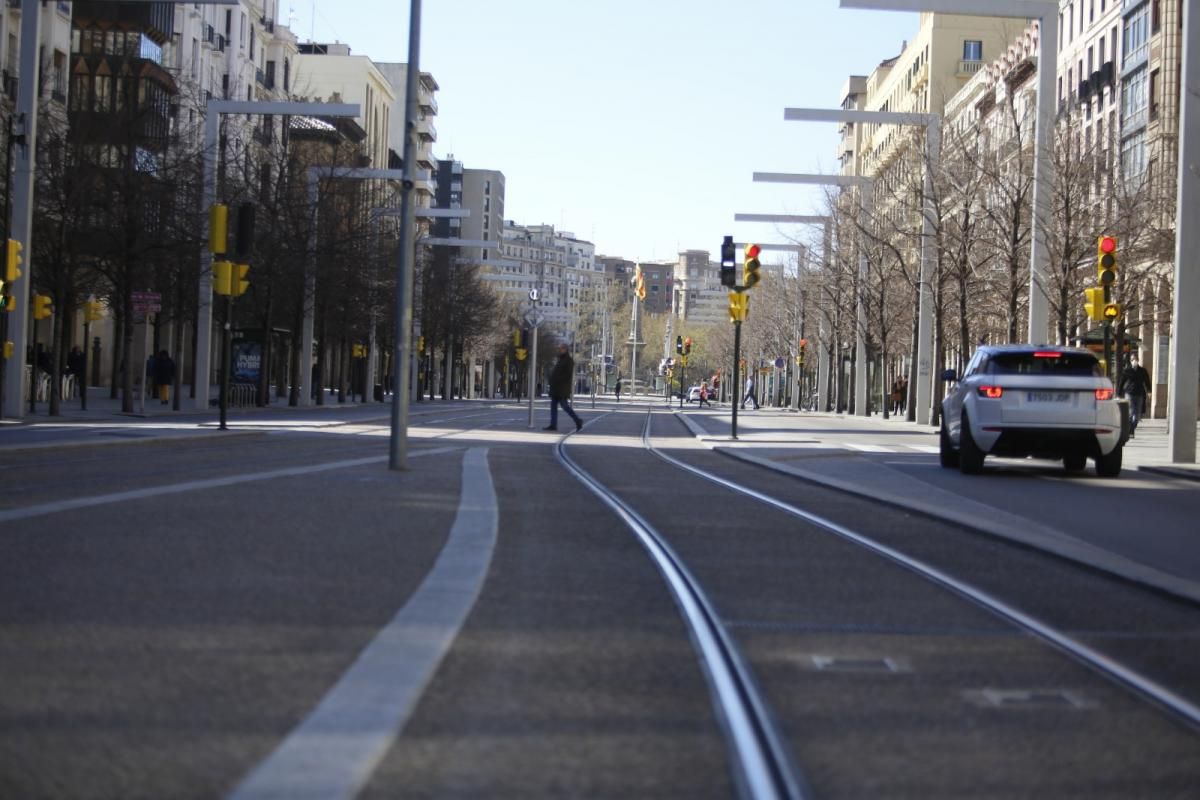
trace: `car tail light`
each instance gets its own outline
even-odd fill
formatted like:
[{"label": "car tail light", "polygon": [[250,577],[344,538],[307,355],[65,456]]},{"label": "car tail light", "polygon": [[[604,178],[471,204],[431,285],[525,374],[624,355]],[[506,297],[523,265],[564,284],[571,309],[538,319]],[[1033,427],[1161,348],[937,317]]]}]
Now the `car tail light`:
[{"label": "car tail light", "polygon": [[980,386],[978,389],[978,393],[981,397],[985,397],[991,399],[998,399],[1002,397],[1003,393],[1003,388],[999,386]]},{"label": "car tail light", "polygon": [[1062,358],[1062,353],[1055,351],[1037,351],[1032,354],[1036,358]]},{"label": "car tail light", "polygon": [[1095,390],[1095,396],[1097,400],[1102,401],[1111,400],[1114,395],[1114,389],[1110,388],[1100,388]]}]

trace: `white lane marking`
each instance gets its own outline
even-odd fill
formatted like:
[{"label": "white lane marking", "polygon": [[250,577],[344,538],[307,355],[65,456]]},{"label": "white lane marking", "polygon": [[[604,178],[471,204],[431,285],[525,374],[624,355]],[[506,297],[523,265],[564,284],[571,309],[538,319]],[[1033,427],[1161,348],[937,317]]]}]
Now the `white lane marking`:
[{"label": "white lane marking", "polygon": [[844,444],[843,446],[847,449],[868,453],[892,453],[895,451],[890,448],[881,446],[873,445]]},{"label": "white lane marking", "polygon": [[929,445],[904,445],[908,448],[922,453],[933,454],[939,454],[941,449],[937,446]]},{"label": "white lane marking", "polygon": [[471,448],[464,457],[461,495],[457,517],[441,554],[417,591],[370,643],[306,719],[229,796],[229,800],[318,800],[354,797],[370,777],[399,734],[474,605],[489,568],[498,533],[498,506],[484,448]]},{"label": "white lane marking", "polygon": [[[0,511],[0,522],[25,519],[84,508],[149,498],[165,495],[223,487],[248,482],[303,475],[384,462],[389,458],[385,455],[306,466],[288,468],[259,473],[248,473],[93,496],[70,499]],[[462,447],[444,447],[410,452],[411,457],[458,451]]]}]

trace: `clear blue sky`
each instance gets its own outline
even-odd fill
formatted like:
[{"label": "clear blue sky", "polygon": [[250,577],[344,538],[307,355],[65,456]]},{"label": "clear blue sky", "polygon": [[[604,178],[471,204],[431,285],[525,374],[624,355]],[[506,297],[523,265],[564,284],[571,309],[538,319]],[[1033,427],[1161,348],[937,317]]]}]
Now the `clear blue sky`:
[{"label": "clear blue sky", "polygon": [[[917,30],[917,14],[840,10],[833,0],[423,0],[420,66],[439,82],[436,155],[452,155],[469,168],[498,169],[506,175],[505,217],[524,224],[551,223],[595,243],[598,252],[637,260],[672,259],[682,249],[707,249],[715,255],[724,234],[740,240],[780,241],[774,226],[732,222],[734,212],[811,214],[819,210],[818,189],[751,183],[752,171],[834,172],[837,132],[832,124],[783,122],[783,109],[790,106],[835,107],[848,74],[868,74],[879,61],[896,55]],[[291,25],[301,40],[341,41],[377,61],[407,61],[409,3],[394,0],[295,0]]]}]

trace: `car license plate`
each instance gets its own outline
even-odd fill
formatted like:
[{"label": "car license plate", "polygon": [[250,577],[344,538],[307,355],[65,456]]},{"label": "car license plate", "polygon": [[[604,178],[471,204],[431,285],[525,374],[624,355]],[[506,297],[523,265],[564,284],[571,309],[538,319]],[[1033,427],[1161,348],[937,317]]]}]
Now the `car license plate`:
[{"label": "car license plate", "polygon": [[1060,392],[1032,391],[1027,393],[1027,402],[1054,402],[1063,403],[1070,402],[1071,396],[1071,392]]}]

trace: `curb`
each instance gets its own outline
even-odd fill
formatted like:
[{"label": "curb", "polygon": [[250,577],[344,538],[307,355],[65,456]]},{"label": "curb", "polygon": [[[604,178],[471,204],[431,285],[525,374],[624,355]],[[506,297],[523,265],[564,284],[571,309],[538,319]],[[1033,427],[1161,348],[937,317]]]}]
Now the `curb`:
[{"label": "curb", "polygon": [[[1094,546],[1063,533],[1028,520],[1024,521],[1023,530],[1015,531],[959,512],[955,512],[905,496],[888,496],[864,489],[845,481],[826,477],[814,472],[780,464],[765,458],[742,453],[730,446],[718,446],[717,442],[736,443],[727,437],[717,440],[686,416],[675,413],[698,441],[716,453],[749,464],[804,480],[857,497],[861,497],[960,526],[966,529],[1041,551],[1200,605],[1200,583],[1172,575]],[[1138,467],[1149,472],[1162,471],[1174,477],[1185,471],[1161,467]],[[1185,477],[1195,480],[1200,478],[1196,473],[1187,473]]]}]

